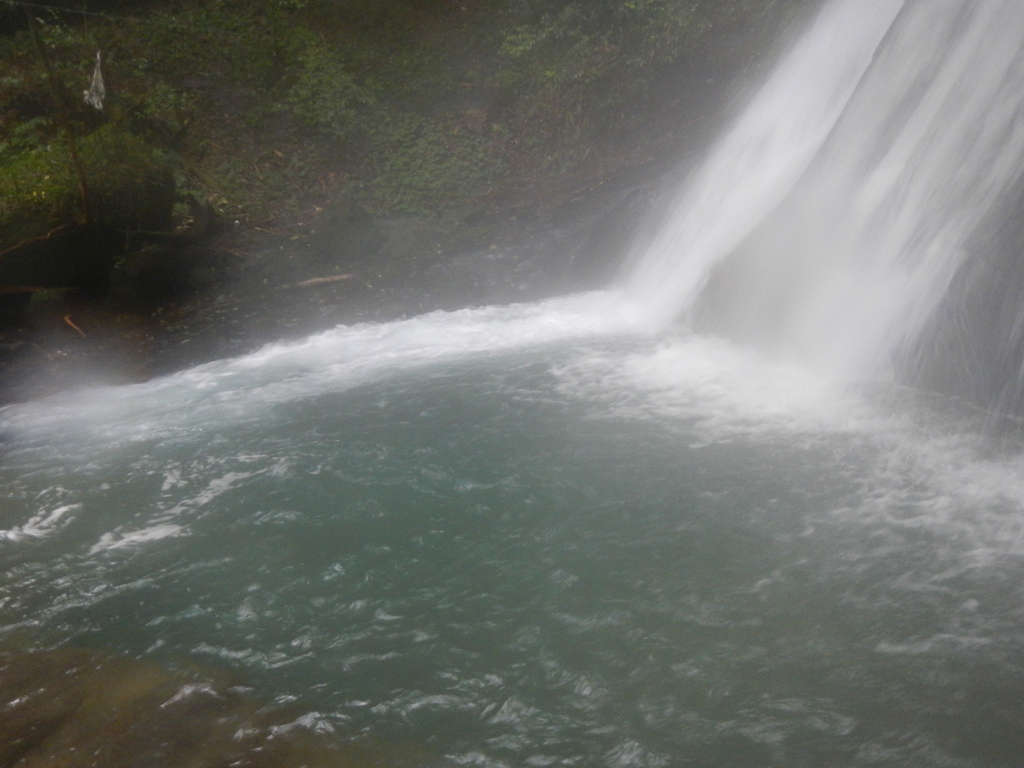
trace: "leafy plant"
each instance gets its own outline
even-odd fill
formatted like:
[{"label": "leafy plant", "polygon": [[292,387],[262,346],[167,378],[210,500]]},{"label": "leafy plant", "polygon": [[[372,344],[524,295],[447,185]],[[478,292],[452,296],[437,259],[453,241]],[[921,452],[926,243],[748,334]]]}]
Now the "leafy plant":
[{"label": "leafy plant", "polygon": [[408,113],[391,116],[378,130],[374,154],[377,172],[369,183],[372,196],[378,207],[404,211],[422,211],[454,206],[480,195],[503,171],[502,163],[493,153],[487,137]]},{"label": "leafy plant", "polygon": [[377,96],[371,89],[359,84],[334,51],[310,34],[300,41],[297,58],[300,70],[295,82],[288,92],[285,101],[289,109],[300,121],[335,139],[344,140],[350,137],[364,125],[365,108],[377,103]]}]

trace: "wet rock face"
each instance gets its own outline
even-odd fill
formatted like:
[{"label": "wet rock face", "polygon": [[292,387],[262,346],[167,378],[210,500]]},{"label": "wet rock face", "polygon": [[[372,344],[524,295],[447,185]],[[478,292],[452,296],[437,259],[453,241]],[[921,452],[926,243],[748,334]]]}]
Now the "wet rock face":
[{"label": "wet rock face", "polygon": [[325,720],[317,730],[307,727],[310,718],[264,708],[249,690],[216,671],[183,666],[172,669],[83,650],[60,650],[40,653],[0,652],[0,768],[39,768],[43,766],[125,768],[160,768],[173,766],[263,768],[303,766],[310,768],[355,768],[359,766],[438,766],[443,763],[413,748],[350,743],[328,732],[334,729]]},{"label": "wet rock face", "polygon": [[0,287],[39,288],[77,287],[94,296],[102,295],[108,289],[110,271],[115,259],[124,249],[124,233],[101,225],[84,224],[68,226],[48,237],[28,241],[0,257]]}]

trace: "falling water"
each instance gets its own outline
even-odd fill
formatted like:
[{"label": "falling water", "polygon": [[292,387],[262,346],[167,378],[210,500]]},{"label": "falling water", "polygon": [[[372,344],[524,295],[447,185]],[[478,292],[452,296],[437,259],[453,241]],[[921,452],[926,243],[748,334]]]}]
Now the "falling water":
[{"label": "falling water", "polygon": [[878,3],[866,14],[863,2],[837,3],[817,21],[816,29],[777,72],[684,193],[678,209],[636,269],[629,286],[640,295],[652,298],[664,316],[687,315],[698,328],[768,345],[841,375],[866,376],[888,365],[893,354],[913,342],[944,295],[965,255],[968,240],[1020,176],[1024,149],[1024,7],[1015,2],[910,2],[889,30],[901,2]]},{"label": "falling water", "polygon": [[705,284],[711,269],[731,253],[791,190],[821,148],[865,72],[881,40],[903,4],[903,0],[843,0],[827,6],[814,25],[772,75],[732,129],[722,139],[698,173],[684,187],[674,211],[635,266],[627,282],[630,293],[646,304],[654,316],[667,322],[689,307]]},{"label": "falling water", "polygon": [[[271,735],[301,732],[334,750],[340,744],[417,743],[443,764],[480,767],[653,768],[687,764],[739,768],[773,766],[1010,768],[1023,755],[1024,615],[1024,445],[1013,436],[991,441],[973,408],[879,380],[861,386],[920,335],[1020,174],[1024,6],[1014,2],[838,0],[825,9],[680,193],[677,210],[644,253],[636,254],[623,288],[522,305],[435,313],[396,322],[342,327],[135,386],[94,389],[0,409],[0,641],[29,650],[101,648],[163,666],[227,668],[255,689],[260,713],[290,713]],[[172,720],[228,707],[220,688],[184,685],[157,705]],[[0,728],[33,723],[22,699],[0,686]],[[136,748],[167,756],[164,732]],[[106,674],[94,668],[73,683],[79,693]],[[237,753],[249,732],[232,733],[220,728]],[[148,690],[152,699],[179,678],[170,676]],[[126,679],[140,666],[111,667]]]}]

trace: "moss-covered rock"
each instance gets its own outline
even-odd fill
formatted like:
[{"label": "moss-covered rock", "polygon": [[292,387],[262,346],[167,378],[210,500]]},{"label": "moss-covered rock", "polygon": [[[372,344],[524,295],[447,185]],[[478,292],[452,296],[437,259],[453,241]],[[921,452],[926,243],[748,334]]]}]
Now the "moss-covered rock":
[{"label": "moss-covered rock", "polygon": [[125,246],[129,233],[144,231],[166,231],[171,228],[175,192],[174,177],[167,159],[140,139],[107,126],[80,140],[78,150],[84,170],[90,206],[85,207],[78,176],[73,170],[67,147],[49,145],[24,155],[15,162],[0,168],[0,287],[82,287],[93,293],[104,293],[108,284],[110,267]]},{"label": "moss-covered rock", "polygon": [[54,231],[50,236],[30,239],[0,255],[0,289],[55,288],[80,288],[89,295],[98,296],[105,294],[109,285],[110,271],[116,259],[124,251],[124,235],[117,230],[92,224],[71,224]]},{"label": "moss-covered rock", "polygon": [[0,252],[28,238],[39,237],[62,225],[86,223],[123,231],[144,230],[169,230],[175,192],[174,178],[168,159],[136,137],[111,127],[105,127],[80,140],[77,144],[89,197],[89,217],[83,202],[80,184],[66,145],[51,144],[25,154],[13,163],[0,168]]},{"label": "moss-covered rock", "polygon": [[119,230],[168,231],[172,226],[172,212],[175,201],[175,185],[170,158],[131,134],[111,128],[104,128],[92,134],[81,142],[81,154],[90,191],[94,223]]}]

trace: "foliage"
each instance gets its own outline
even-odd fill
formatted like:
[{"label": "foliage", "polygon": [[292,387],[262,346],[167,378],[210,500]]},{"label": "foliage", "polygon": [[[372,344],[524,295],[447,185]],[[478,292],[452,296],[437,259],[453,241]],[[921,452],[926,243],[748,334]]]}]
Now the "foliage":
[{"label": "foliage", "polygon": [[179,144],[192,123],[199,108],[198,101],[194,94],[182,88],[174,86],[162,81],[156,81],[150,85],[143,98],[139,100],[130,117],[130,122],[135,130],[158,145],[163,145],[172,148]]},{"label": "foliage", "polygon": [[202,3],[187,3],[178,11],[162,11],[148,16],[124,30],[107,30],[125,52],[131,51],[133,55],[124,57],[124,68],[137,77],[154,77],[171,82],[199,78],[222,77],[236,82],[266,88],[279,76],[281,66],[278,58],[281,34],[286,24],[279,6],[261,3],[229,6],[223,3]]},{"label": "foliage", "polygon": [[519,4],[519,15],[527,17],[528,21],[514,26],[505,39],[502,52],[513,58],[521,59],[536,52],[541,47],[558,45],[563,57],[581,59],[595,52],[612,53],[625,52],[617,61],[632,67],[668,62],[678,56],[686,39],[697,33],[706,21],[700,3],[684,3],[673,0],[597,0],[558,2],[528,0]]},{"label": "foliage", "polygon": [[506,88],[523,94],[520,107],[523,124],[533,127],[524,148],[535,150],[549,166],[553,158],[562,158],[562,163],[587,152],[599,134],[598,127],[609,123],[608,116],[618,111],[628,116],[627,103],[638,104],[650,86],[652,75],[674,61],[686,48],[687,44],[709,28],[707,4],[667,0],[523,0],[516,4],[515,17],[520,21],[507,32],[500,50],[507,64],[501,79]]},{"label": "foliage", "polygon": [[[22,153],[15,162],[5,166],[0,174],[0,232],[16,230],[18,236],[28,237],[60,224],[62,219],[70,215],[74,205],[74,180],[70,172],[70,159],[64,147],[47,145],[26,153]],[[3,238],[4,245],[9,245],[8,239],[15,239],[15,235]]]},{"label": "foliage", "polygon": [[[73,15],[49,14],[42,19],[43,39],[61,92],[55,102],[27,31],[0,37],[0,174],[8,185],[54,196],[58,191],[41,184],[69,173],[57,116],[64,113],[77,137],[101,135],[100,128],[173,158],[180,185],[206,197],[232,218],[261,226],[308,220],[313,209],[341,192],[379,212],[412,211],[442,215],[472,206],[489,189],[557,173],[578,174],[606,135],[620,136],[642,121],[642,102],[656,77],[716,25],[732,23],[799,0],[402,0],[385,3],[368,0],[178,0],[118,19],[95,17],[81,25]],[[90,76],[96,50],[103,50],[109,100],[102,114],[84,105],[80,95]],[[41,187],[29,183],[34,172]]]},{"label": "foliage", "polygon": [[[4,71],[0,81],[0,164],[11,162],[21,155],[46,145],[56,137],[59,131],[55,116],[60,111],[69,111],[68,117],[82,133],[95,126],[87,107],[62,98],[65,94],[57,94],[60,103],[54,103],[54,95],[50,89],[45,70],[39,63],[38,56],[27,32],[13,37],[0,37],[0,61],[4,61]],[[92,55],[89,50],[93,43],[84,34],[77,37],[68,33],[61,25],[42,20],[40,37],[50,59],[51,67],[58,82],[66,81],[79,71],[91,73]]]},{"label": "foliage", "polygon": [[404,211],[444,210],[469,198],[479,197],[502,172],[501,161],[492,154],[492,145],[483,137],[454,125],[446,125],[408,113],[388,117],[377,130],[375,151],[376,171],[368,185],[376,208]]},{"label": "foliage", "polygon": [[[95,221],[121,229],[167,229],[174,200],[174,186],[169,161],[164,155],[130,134],[108,127],[97,131],[79,142],[78,150],[85,170]],[[66,145],[56,142],[24,153],[14,162],[0,167],[0,247],[7,247],[22,239],[42,235],[52,228],[84,218],[78,179],[73,172]]]},{"label": "foliage", "polygon": [[293,46],[298,49],[295,58],[299,71],[294,84],[287,92],[284,101],[293,114],[302,122],[337,140],[345,140],[364,125],[365,108],[376,103],[377,97],[371,89],[358,83],[341,60],[338,54],[310,33],[305,33]]}]

